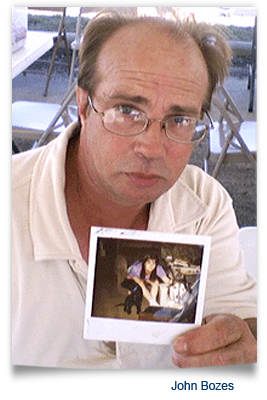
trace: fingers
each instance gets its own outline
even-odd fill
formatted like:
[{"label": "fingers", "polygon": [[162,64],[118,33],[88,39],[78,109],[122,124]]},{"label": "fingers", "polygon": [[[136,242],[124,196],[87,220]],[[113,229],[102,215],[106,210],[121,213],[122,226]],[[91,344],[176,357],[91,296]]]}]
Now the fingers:
[{"label": "fingers", "polygon": [[174,364],[180,367],[195,367],[221,365],[238,364],[245,363],[256,362],[256,342],[246,322],[233,315],[216,315],[209,318],[206,325],[185,333],[176,339],[173,344],[174,349],[173,360]]},{"label": "fingers", "polygon": [[172,359],[173,363],[177,366],[181,368],[191,368],[195,367],[214,366],[225,365],[225,362],[221,355],[221,353],[217,354],[216,355],[216,351],[211,353],[195,356],[190,356],[186,354],[182,354],[174,353]]},{"label": "fingers", "polygon": [[240,339],[243,330],[240,321],[243,325],[243,321],[236,317],[231,315],[216,315],[218,316],[213,316],[207,324],[201,327],[192,330],[178,337],[174,343],[174,348],[178,353],[182,353],[183,349],[188,354],[203,354],[226,346],[233,342],[237,341]]},{"label": "fingers", "polygon": [[255,363],[257,360],[256,351],[256,344],[252,343],[248,347],[238,342],[232,345],[222,349],[208,353],[199,355],[194,355],[182,354],[174,353],[172,359],[173,363],[177,366],[181,368],[203,367],[208,366],[212,366],[233,365],[238,364]]}]

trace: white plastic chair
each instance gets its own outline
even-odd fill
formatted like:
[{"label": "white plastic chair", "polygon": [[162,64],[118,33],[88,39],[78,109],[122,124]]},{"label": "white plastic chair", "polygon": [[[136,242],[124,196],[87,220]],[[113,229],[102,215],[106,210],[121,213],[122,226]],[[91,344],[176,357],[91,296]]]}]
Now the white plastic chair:
[{"label": "white plastic chair", "polygon": [[240,243],[243,249],[245,257],[245,268],[248,273],[256,280],[257,280],[257,227],[244,227],[239,229],[239,237]]},{"label": "white plastic chair", "polygon": [[34,147],[38,147],[45,144],[61,132],[71,122],[77,119],[78,115],[77,110],[77,106],[73,105],[70,105],[71,100],[75,97],[76,87],[76,82],[73,83],[64,97],[61,104],[56,104],[43,102],[20,101],[12,103],[12,142],[14,145],[14,139],[23,137],[36,140]]},{"label": "white plastic chair", "polygon": [[[60,104],[47,103],[27,101],[17,101],[12,104],[12,133],[14,137],[21,137],[21,133],[32,139],[37,139],[46,129],[53,117],[58,112],[60,108]],[[53,132],[56,134],[60,133],[64,127],[64,122],[62,116],[58,120],[58,124],[54,127]]]},{"label": "white plastic chair", "polygon": [[[77,107],[68,105],[68,113],[62,112],[62,106],[58,104],[37,102],[21,101],[12,103],[12,141],[13,145],[17,138],[26,138],[35,141],[34,148],[44,144],[48,141],[53,139],[65,129],[69,124],[71,122],[77,119]],[[15,146],[17,153],[20,150]]]}]

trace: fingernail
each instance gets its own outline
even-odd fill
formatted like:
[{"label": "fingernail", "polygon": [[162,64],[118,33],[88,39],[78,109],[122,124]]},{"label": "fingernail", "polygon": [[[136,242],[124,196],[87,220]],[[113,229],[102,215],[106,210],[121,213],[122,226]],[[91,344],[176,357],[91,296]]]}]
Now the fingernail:
[{"label": "fingernail", "polygon": [[186,342],[182,339],[177,339],[174,344],[174,348],[177,353],[183,353],[187,352],[188,348],[188,346]]}]

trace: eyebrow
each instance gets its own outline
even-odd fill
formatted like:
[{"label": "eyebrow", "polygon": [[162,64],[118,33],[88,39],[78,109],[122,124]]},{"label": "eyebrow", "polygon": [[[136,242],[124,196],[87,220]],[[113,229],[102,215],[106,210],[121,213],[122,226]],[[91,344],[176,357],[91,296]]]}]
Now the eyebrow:
[{"label": "eyebrow", "polygon": [[[136,95],[138,96],[133,96],[122,93],[115,93],[109,97],[112,100],[121,100],[129,101],[136,104],[141,105],[147,106],[150,103],[148,99],[142,96]],[[198,112],[197,108],[188,106],[172,105],[169,109],[169,114],[193,116],[198,116],[199,114],[199,110]]]},{"label": "eyebrow", "polygon": [[184,106],[174,105],[170,107],[170,112],[175,114],[177,115],[179,114],[191,116],[197,116],[199,115],[199,111],[194,107]]},{"label": "eyebrow", "polygon": [[111,101],[112,100],[121,100],[130,101],[137,104],[144,105],[148,105],[149,103],[148,99],[147,99],[142,96],[134,96],[128,95],[121,93],[116,93],[110,96]]}]

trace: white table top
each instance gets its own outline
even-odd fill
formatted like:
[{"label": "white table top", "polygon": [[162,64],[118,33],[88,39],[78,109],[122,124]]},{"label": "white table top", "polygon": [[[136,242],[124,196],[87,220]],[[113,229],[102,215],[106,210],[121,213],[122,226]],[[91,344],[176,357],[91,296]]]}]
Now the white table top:
[{"label": "white table top", "polygon": [[25,46],[20,49],[12,54],[12,79],[22,72],[30,65],[39,58],[50,49],[53,47],[53,37],[57,35],[53,32],[27,31],[27,37]]}]

